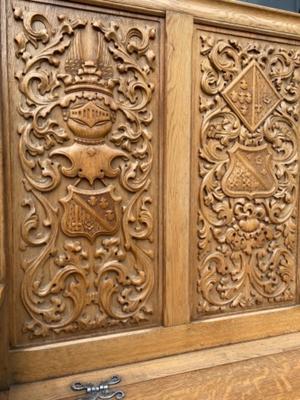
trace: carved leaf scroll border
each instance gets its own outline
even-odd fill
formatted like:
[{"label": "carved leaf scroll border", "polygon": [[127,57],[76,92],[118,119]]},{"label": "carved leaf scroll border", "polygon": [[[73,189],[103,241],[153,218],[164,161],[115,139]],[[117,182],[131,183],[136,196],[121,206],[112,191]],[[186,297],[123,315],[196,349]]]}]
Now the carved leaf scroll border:
[{"label": "carved leaf scroll border", "polygon": [[[88,270],[87,264],[89,256],[83,248],[80,241],[66,241],[63,253],[57,254],[56,243],[59,230],[59,208],[50,204],[44,194],[57,188],[61,181],[60,164],[55,160],[40,158],[57,144],[62,144],[69,140],[69,134],[50,116],[55,107],[65,108],[73,99],[72,94],[61,97],[62,81],[59,74],[53,69],[49,72],[42,68],[43,64],[59,69],[61,57],[69,47],[76,31],[84,28],[88,22],[79,18],[69,19],[62,15],[58,16],[58,27],[53,27],[44,15],[38,13],[24,12],[19,8],[14,8],[14,18],[22,23],[23,30],[18,33],[15,40],[17,46],[16,57],[23,61],[23,70],[16,74],[23,100],[18,110],[25,122],[19,126],[19,155],[24,175],[24,188],[31,196],[23,201],[23,206],[30,208],[21,229],[22,245],[24,252],[28,246],[42,248],[38,257],[23,263],[24,277],[22,284],[22,301],[32,320],[23,328],[34,336],[48,336],[50,332],[75,331],[84,327],[84,321],[76,321],[87,303],[87,283],[85,274]],[[118,127],[111,135],[111,143],[135,155],[132,159],[120,165],[120,185],[132,195],[129,205],[123,207],[122,226],[123,244],[118,238],[104,239],[92,258],[98,261],[98,276],[95,282],[99,289],[99,303],[106,314],[110,325],[130,321],[134,323],[147,319],[152,310],[148,303],[154,287],[153,252],[144,250],[139,242],[153,241],[153,218],[149,207],[153,200],[147,192],[151,184],[150,175],[153,163],[152,134],[147,127],[152,123],[153,115],[147,108],[151,101],[154,88],[148,77],[155,68],[156,59],[149,43],[157,37],[153,27],[129,28],[125,34],[114,21],[107,25],[95,20],[92,27],[103,34],[120,75],[114,94],[114,109],[124,114],[128,123]],[[45,285],[43,278],[43,266],[50,261],[57,267],[56,272]],[[125,265],[126,254],[130,254],[134,272]],[[117,299],[118,309],[112,307],[113,299]],[[35,29],[34,22],[39,22],[43,28]],[[38,208],[43,210],[44,218],[37,212]],[[64,298],[70,299],[67,306]]]},{"label": "carved leaf scroll border", "polygon": [[[198,199],[199,203],[197,227],[198,227],[198,244],[197,315],[212,313],[231,312],[276,301],[291,301],[295,299],[295,256],[297,245],[297,231],[296,227],[298,187],[297,123],[299,118],[300,64],[300,50],[249,40],[247,45],[234,38],[218,38],[210,34],[200,33],[199,38],[201,45],[200,113],[202,117],[198,163],[200,182]],[[279,182],[279,188],[272,199],[255,199],[251,202],[244,198],[238,199],[227,199],[219,183],[229,164],[229,150],[237,141],[247,146],[257,146],[265,141],[272,150],[274,165]],[[231,109],[221,95],[224,90],[254,59],[265,72],[283,99],[271,114],[254,132],[250,132]],[[261,221],[258,210],[263,207],[269,222],[261,224],[262,234],[260,238],[246,237],[240,226],[243,216],[242,207],[248,207],[246,221],[252,209],[252,219]],[[282,245],[282,250],[274,248],[270,259],[265,260],[265,245]],[[234,201],[240,208],[240,221],[234,213]],[[252,248],[248,250],[236,241],[244,239]],[[271,236],[275,226],[277,237]],[[261,257],[261,262],[256,261],[257,256]]]}]

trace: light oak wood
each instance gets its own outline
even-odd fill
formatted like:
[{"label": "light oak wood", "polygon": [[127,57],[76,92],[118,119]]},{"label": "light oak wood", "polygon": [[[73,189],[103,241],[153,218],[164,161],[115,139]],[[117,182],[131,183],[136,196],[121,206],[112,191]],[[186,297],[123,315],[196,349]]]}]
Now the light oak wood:
[{"label": "light oak wood", "polygon": [[[270,309],[247,312],[242,307],[232,316],[232,307],[227,309],[228,315],[215,317],[193,311],[193,318],[200,321],[190,322],[191,309],[200,305],[194,291],[198,276],[192,269],[197,256],[195,248],[198,233],[191,227],[198,218],[197,192],[195,182],[198,178],[197,139],[201,125],[193,126],[199,115],[200,62],[199,33],[203,31],[240,41],[245,35],[252,44],[274,42],[276,46],[297,51],[300,41],[299,15],[223,0],[116,0],[77,0],[73,2],[56,0],[16,0],[1,2],[2,56],[1,83],[3,144],[0,149],[5,161],[1,161],[0,190],[4,198],[0,203],[0,284],[8,287],[11,303],[4,302],[0,310],[0,348],[1,356],[0,389],[13,385],[9,398],[56,399],[70,398],[69,385],[74,379],[97,381],[112,373],[123,374],[128,399],[208,398],[219,400],[220,387],[224,388],[224,399],[238,399],[239,383],[252,398],[297,398],[298,387],[299,334],[268,338],[300,331],[300,299],[292,296],[285,301],[273,302]],[[108,200],[122,205],[122,215],[90,232],[90,218],[82,229],[78,206],[94,207],[103,195],[102,206],[91,214],[97,219]],[[54,124],[49,130],[32,125],[37,107],[50,106]],[[70,140],[48,138],[43,148],[43,136],[62,126],[66,131]],[[101,268],[111,268],[104,280],[94,278]],[[237,109],[239,120],[252,129],[252,123]],[[75,88],[84,69],[83,87],[89,94]],[[62,158],[76,166],[71,172],[63,168]],[[111,181],[123,199],[111,196]],[[104,55],[95,61],[85,58],[86,53]],[[127,99],[117,106],[114,102],[123,91]],[[77,196],[77,212],[71,213],[73,195]],[[109,253],[113,261],[104,266],[100,261]],[[49,44],[54,46],[51,54],[39,52]],[[99,250],[95,237],[108,239]],[[118,82],[118,90],[112,90],[111,74]],[[33,235],[39,224],[47,233]],[[293,96],[293,87],[286,86],[286,97]],[[38,260],[40,269],[36,275],[30,275]],[[45,107],[38,120],[49,118]],[[116,117],[120,129],[111,133]],[[59,230],[60,238],[55,245],[51,243]],[[75,300],[64,303],[71,291]],[[80,247],[83,242],[90,250],[86,253]],[[41,175],[35,181],[31,179],[38,171]],[[214,78],[210,75],[205,83],[211,84]],[[209,349],[233,344],[231,348]],[[5,44],[8,31],[8,59]],[[84,44],[84,50],[78,50],[77,43]],[[115,241],[116,231],[123,239]],[[44,201],[37,207],[34,202],[40,199]],[[30,73],[38,78],[30,82]],[[80,243],[68,243],[76,237]],[[50,80],[58,70],[57,80]],[[293,273],[293,283],[300,286]],[[107,165],[101,170],[104,156]],[[144,132],[134,130],[141,125]],[[27,187],[21,184],[27,177]],[[47,29],[49,22],[55,29]],[[56,297],[60,289],[65,293]],[[66,312],[66,321],[60,315]],[[117,30],[111,22],[119,24]]]},{"label": "light oak wood", "polygon": [[138,400],[142,399],[147,400],[166,400],[171,398],[175,400],[186,398],[194,400],[239,400],[242,398],[246,399],[271,400],[283,398],[287,400],[300,397],[300,386],[299,379],[300,375],[299,350],[295,350],[281,354],[274,355],[252,360],[235,363],[201,371],[196,371],[176,376],[176,380],[172,376],[147,382],[136,384],[123,388],[130,399]]},{"label": "light oak wood", "polygon": [[74,0],[77,2],[110,8],[126,10],[154,15],[164,16],[167,11],[178,12],[191,15],[199,22],[223,26],[235,27],[240,30],[248,30],[281,36],[292,37],[298,38],[300,32],[299,23],[299,15],[289,12],[251,4],[243,2],[227,0],[187,0],[183,1],[163,0],[157,0],[154,2],[151,0],[142,0],[137,2],[136,0],[117,0],[112,3],[110,0]]},{"label": "light oak wood", "polygon": [[151,386],[153,380],[171,376],[175,381],[178,374],[184,374],[189,372],[210,369],[213,376],[214,367],[248,360],[257,359],[257,363],[260,363],[260,358],[269,355],[288,352],[298,349],[300,345],[300,333],[280,336],[275,338],[265,339],[238,344],[220,347],[213,349],[199,351],[135,364],[110,368],[72,376],[27,384],[12,386],[10,392],[10,398],[14,400],[21,400],[25,397],[30,396],[32,400],[37,400],[50,395],[50,400],[58,400],[61,398],[69,398],[73,396],[70,387],[73,382],[96,382],[100,380],[104,380],[109,376],[118,375],[122,376],[122,386],[128,387],[130,385],[148,381]]},{"label": "light oak wood", "polygon": [[[252,340],[300,331],[300,306],[288,308],[244,314],[228,317],[217,318],[190,324],[163,328],[156,328],[139,332],[133,332],[97,338],[89,338],[81,340],[59,343],[24,349],[10,351],[10,359],[11,371],[14,381],[21,383],[56,377],[58,372],[62,375],[73,374],[108,367],[157,358],[174,354],[227,344]],[[100,353],[101,357],[94,356]]]},{"label": "light oak wood", "polygon": [[[9,88],[10,110],[17,110],[16,118],[11,118],[10,148],[12,177],[10,185],[12,196],[11,212],[15,217],[15,223],[9,227],[13,237],[10,258],[12,264],[11,295],[12,302],[11,341],[13,347],[30,346],[94,335],[161,325],[162,309],[161,224],[159,220],[162,207],[160,157],[162,136],[160,111],[162,106],[161,55],[161,19],[81,11],[79,18],[75,11],[61,6],[54,7],[19,0],[8,12],[8,36],[11,43],[8,56],[12,64],[9,74]],[[53,88],[60,79],[59,93],[53,97],[35,90],[36,79]],[[58,81],[49,79],[39,72],[46,61],[50,76],[56,76]],[[38,20],[45,27],[39,31],[31,28]],[[41,133],[42,124],[48,124],[52,128]],[[55,54],[60,54],[59,64],[52,61]],[[68,19],[60,17],[68,14]]]},{"label": "light oak wood", "polygon": [[[75,2],[82,4],[100,6],[120,10],[125,10],[153,15],[164,16],[167,11],[179,12],[186,14],[193,15],[197,21],[209,24],[216,24],[220,26],[232,27],[241,30],[248,30],[270,34],[275,34],[279,36],[293,37],[297,38],[300,32],[299,23],[299,15],[287,11],[279,10],[237,1],[225,0],[187,0],[183,1],[163,0],[157,0],[154,2],[150,0],[142,0],[137,2],[136,0],[115,0],[112,2],[109,0],[75,0]],[[55,3],[55,0],[48,0],[48,3]]]},{"label": "light oak wood", "polygon": [[[188,194],[190,190],[189,170],[191,118],[191,65],[193,22],[193,17],[175,13],[167,13],[166,20],[166,58],[168,62],[166,66],[166,129],[165,152],[165,237],[166,241],[165,254],[165,326],[177,325],[189,322],[189,301],[188,294],[189,276],[187,272],[189,261],[189,250],[186,244],[189,240],[189,198]],[[184,41],[180,40],[182,36],[186,37]]]},{"label": "light oak wood", "polygon": [[[287,79],[285,68],[274,67],[280,58],[280,53],[294,54],[299,51],[299,43],[292,43],[288,40],[278,43],[276,38],[256,35],[219,28],[195,25],[194,58],[193,62],[194,74],[194,108],[192,169],[191,244],[191,266],[192,272],[191,296],[193,319],[200,319],[205,315],[222,314],[269,307],[274,308],[274,304],[295,304],[298,300],[297,276],[299,237],[299,183],[298,179],[299,161],[299,136],[298,115],[281,112],[291,104],[285,88],[295,85],[294,77],[300,72],[298,62],[294,63],[291,58],[288,62],[291,73]],[[274,175],[277,169],[290,170],[289,154],[285,153],[279,161],[277,152],[269,141],[270,135],[277,138],[277,125],[292,127],[282,137],[283,142],[288,141],[293,149],[293,166],[291,172],[286,172],[290,183],[286,186]],[[280,218],[272,217],[274,208],[280,211]],[[281,271],[282,257],[286,253],[285,266]],[[257,50],[254,58],[251,53],[253,48]],[[281,84],[277,86],[274,74]],[[284,196],[277,194],[283,190]]]}]

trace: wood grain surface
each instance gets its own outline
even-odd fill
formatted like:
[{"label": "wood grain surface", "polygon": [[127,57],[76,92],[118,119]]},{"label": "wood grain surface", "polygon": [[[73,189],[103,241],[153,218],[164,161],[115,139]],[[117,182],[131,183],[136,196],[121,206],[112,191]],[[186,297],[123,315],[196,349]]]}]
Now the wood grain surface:
[{"label": "wood grain surface", "polygon": [[[75,382],[97,382],[117,374],[123,378],[121,386],[135,398],[139,399],[138,394],[144,394],[150,399],[158,399],[160,394],[174,396],[179,399],[184,392],[184,387],[192,375],[194,382],[190,382],[192,388],[186,387],[191,392],[194,385],[195,394],[191,394],[196,400],[200,393],[205,393],[208,399],[222,399],[223,389],[227,399],[236,398],[236,393],[240,392],[242,398],[251,399],[249,393],[262,394],[261,383],[257,391],[255,385],[251,390],[251,385],[261,381],[257,375],[261,373],[261,379],[267,378],[266,384],[271,379],[276,380],[281,372],[279,383],[275,384],[275,390],[286,392],[292,390],[297,392],[298,384],[292,380],[289,375],[295,361],[297,371],[293,377],[299,378],[298,361],[295,355],[299,356],[300,334],[296,333],[234,345],[225,346],[212,349],[183,354],[135,364],[106,369],[78,375],[21,385],[14,385],[11,389],[10,395],[12,400],[20,400],[30,396],[31,400],[38,400],[45,397],[55,400],[65,399],[74,397],[69,385]],[[276,364],[277,356],[284,354],[285,366],[277,365],[272,376],[271,368]],[[235,373],[239,377],[242,371],[248,371],[248,380],[235,380]],[[222,384],[222,372],[224,371],[224,382],[230,382],[230,389],[225,388]],[[142,392],[134,393],[133,388],[141,388]],[[172,392],[172,383],[180,390]],[[198,378],[202,384],[197,388]],[[234,388],[232,382],[235,382],[236,388]],[[269,393],[274,393],[273,387]],[[163,391],[159,392],[161,386]],[[207,381],[207,386],[203,382]]]},{"label": "wood grain surface", "polygon": [[59,374],[63,375],[72,374],[146,360],[212,347],[257,339],[300,331],[300,317],[299,306],[289,308],[241,314],[234,316],[211,319],[195,323],[163,328],[155,328],[148,330],[113,335],[96,338],[90,338],[10,351],[10,359],[11,371],[14,382],[25,383],[55,377]]},{"label": "wood grain surface", "polygon": [[[189,262],[189,250],[186,244],[189,240],[189,196],[190,186],[189,173],[191,114],[191,69],[193,22],[192,17],[175,13],[167,13],[166,24],[166,58],[168,62],[166,66],[166,114],[165,169],[165,237],[167,241],[165,251],[165,326],[177,325],[190,322],[188,288],[189,283],[187,269]],[[182,36],[186,37],[184,41],[180,40]]]},{"label": "wood grain surface", "polygon": [[[226,261],[214,279],[205,283],[202,275],[196,291],[196,274],[191,270],[197,256],[195,249],[190,253],[190,242],[198,240],[197,232],[189,229],[198,220],[197,190],[190,190],[193,181],[198,179],[198,145],[193,124],[199,113],[199,86],[205,71],[206,89],[220,82],[224,86],[212,100],[213,104],[225,99],[241,125],[255,136],[265,119],[244,117],[242,101],[233,111],[231,84],[247,85],[234,74],[247,78],[256,71],[275,104],[279,98],[272,85],[283,87],[281,97],[292,103],[279,111],[296,133],[298,108],[300,22],[299,15],[223,0],[13,0],[1,1],[1,94],[3,105],[1,112],[0,177],[0,368],[0,391],[11,385],[10,398],[18,400],[22,398],[59,400],[74,397],[68,388],[73,379],[98,381],[110,374],[121,372],[128,399],[210,399],[214,400],[255,399],[296,399],[299,391],[300,328],[299,283],[295,270],[299,253],[295,247],[293,222],[281,235],[292,249],[293,261],[285,248],[276,268],[268,261],[266,268],[268,286],[265,291],[265,277],[260,274],[261,286],[255,277],[256,294],[249,285],[227,306],[220,305],[227,294]],[[297,146],[292,138],[292,146],[277,140],[273,143],[279,152],[291,147],[293,157]],[[242,73],[243,62],[226,73],[233,61],[249,59],[254,58]],[[201,31],[213,33],[213,39],[200,48]],[[286,203],[292,204],[295,219],[295,190],[284,194]],[[277,174],[297,180],[297,173],[280,167]],[[259,192],[263,199],[274,194],[276,183]],[[277,54],[268,71],[262,71],[273,51]],[[203,293],[215,285],[214,294],[203,301]],[[262,229],[264,237],[258,235],[258,241],[271,240],[269,232]],[[241,222],[250,231],[254,223],[253,219]],[[214,149],[214,144],[205,143],[202,149]],[[227,190],[228,197],[237,198],[237,193]],[[278,284],[273,268],[282,275]],[[263,103],[252,104],[251,113]],[[276,71],[281,67],[284,71],[276,79]],[[9,296],[1,303],[5,290]],[[291,136],[286,128],[279,131]],[[223,42],[214,48],[213,41]],[[212,315],[221,311],[227,315]]]},{"label": "wood grain surface", "polygon": [[[117,0],[112,2],[109,0],[74,0],[82,4],[101,6],[109,8],[126,10],[146,13],[147,14],[164,16],[167,11],[178,12],[191,15],[198,21],[221,26],[234,26],[238,29],[243,30],[250,30],[256,32],[274,33],[278,36],[286,36],[298,38],[299,32],[299,15],[289,12],[232,0],[186,0],[182,1],[178,0],[157,0],[154,2],[151,0]],[[48,4],[51,3],[55,4],[55,0],[48,0]]]},{"label": "wood grain surface", "polygon": [[176,376],[176,380],[171,376],[164,378],[134,385],[124,389],[129,399],[136,400],[151,400],[165,400],[170,399],[174,400],[186,398],[193,400],[275,400],[283,399],[288,400],[300,398],[300,365],[299,361],[300,355],[300,350],[283,353],[258,359],[231,364],[201,371],[196,371]]}]

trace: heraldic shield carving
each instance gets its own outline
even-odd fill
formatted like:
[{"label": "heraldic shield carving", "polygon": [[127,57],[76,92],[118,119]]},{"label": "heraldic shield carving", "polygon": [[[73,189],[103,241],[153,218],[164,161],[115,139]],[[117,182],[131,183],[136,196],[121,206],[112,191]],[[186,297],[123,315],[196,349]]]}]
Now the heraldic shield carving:
[{"label": "heraldic shield carving", "polygon": [[208,314],[231,313],[238,311],[295,304],[296,298],[297,235],[298,213],[298,166],[299,160],[298,151],[300,51],[287,44],[278,44],[260,37],[235,36],[232,32],[214,33],[207,27],[197,28],[199,55],[196,75],[199,92],[196,97],[200,99],[200,112],[195,121],[195,143],[199,144],[197,162],[193,163],[195,172],[199,166],[198,185],[193,192],[198,201],[197,213],[192,209],[192,220],[198,220],[194,232],[196,239],[193,246],[195,261],[191,281],[193,296],[193,318],[198,319]]},{"label": "heraldic shield carving", "polygon": [[225,194],[232,197],[246,197],[250,198],[259,197],[268,197],[276,191],[277,183],[275,175],[273,171],[272,154],[268,152],[268,147],[266,144],[254,147],[246,146],[236,143],[233,148],[229,151],[230,157],[230,163],[227,171],[223,177],[222,182],[222,187]]},{"label": "heraldic shield carving", "polygon": [[[57,13],[46,17],[43,13],[44,7],[35,3],[29,4],[19,0],[13,11],[14,21],[15,55],[11,54],[19,97],[18,115],[12,122],[17,133],[12,145],[19,151],[15,164],[20,170],[15,175],[15,188],[23,192],[24,219],[14,237],[21,237],[20,252],[16,252],[14,264],[22,267],[24,275],[21,281],[20,272],[16,273],[15,288],[21,291],[22,304],[16,306],[14,321],[14,344],[19,345],[67,337],[93,331],[98,333],[161,324],[160,303],[157,212],[158,202],[159,125],[158,117],[160,84],[159,22],[85,11],[82,18],[69,8],[57,7]],[[20,205],[14,204],[16,214]],[[20,187],[20,175],[24,185]]]},{"label": "heraldic shield carving", "polygon": [[120,219],[120,210],[119,203],[122,198],[113,196],[112,191],[114,188],[112,185],[104,189],[96,190],[80,190],[73,186],[68,187],[69,195],[61,200],[65,210],[62,220],[62,228],[66,235],[71,236],[85,236],[92,242],[97,236],[102,235],[114,234],[118,230]]}]

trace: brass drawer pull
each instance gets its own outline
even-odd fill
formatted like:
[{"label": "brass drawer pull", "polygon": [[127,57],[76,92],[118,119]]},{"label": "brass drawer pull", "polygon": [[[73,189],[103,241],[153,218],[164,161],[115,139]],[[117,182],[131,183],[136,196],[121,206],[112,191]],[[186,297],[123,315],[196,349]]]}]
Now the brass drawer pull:
[{"label": "brass drawer pull", "polygon": [[118,376],[114,376],[109,380],[101,382],[97,385],[94,385],[90,383],[86,384],[82,384],[78,382],[71,385],[72,390],[77,391],[85,391],[87,395],[79,400],[94,400],[111,399],[116,398],[114,399],[119,400],[124,399],[125,395],[124,391],[111,389],[111,385],[116,385],[121,382],[121,378]]}]

